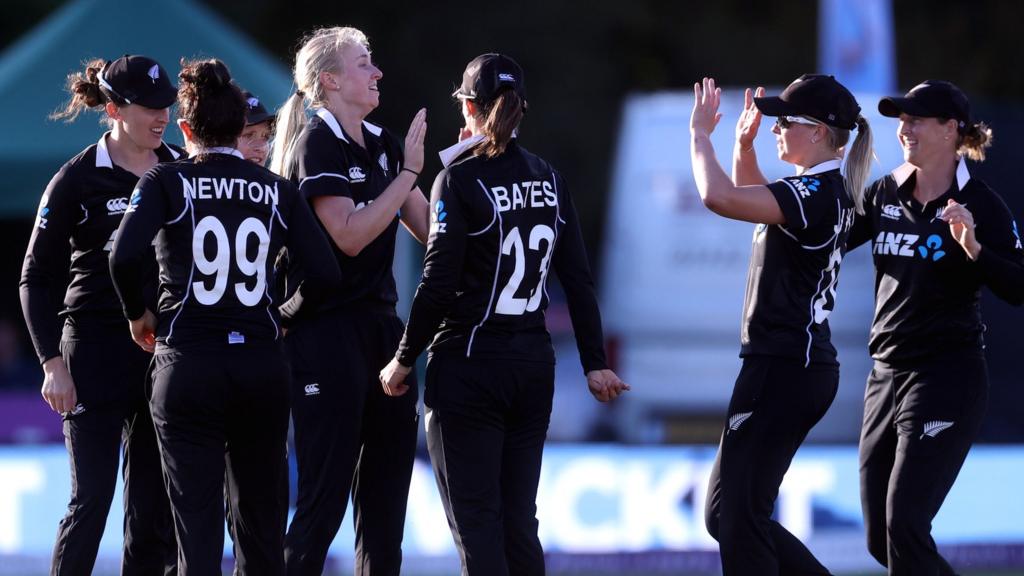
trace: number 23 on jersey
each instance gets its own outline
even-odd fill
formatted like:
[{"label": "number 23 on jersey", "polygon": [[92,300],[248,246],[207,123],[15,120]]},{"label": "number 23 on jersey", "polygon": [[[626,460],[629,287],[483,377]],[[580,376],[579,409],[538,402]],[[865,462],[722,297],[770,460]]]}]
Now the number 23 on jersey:
[{"label": "number 23 on jersey", "polygon": [[511,315],[521,315],[527,312],[535,312],[539,307],[544,294],[544,287],[550,264],[550,260],[554,246],[555,234],[551,227],[542,224],[533,227],[529,232],[528,243],[530,252],[541,252],[541,243],[544,245],[539,267],[539,281],[531,292],[529,298],[515,297],[524,278],[528,260],[534,261],[527,252],[518,226],[511,229],[502,242],[502,254],[506,256],[514,256],[514,269],[508,281],[502,290],[495,308],[496,314]]}]

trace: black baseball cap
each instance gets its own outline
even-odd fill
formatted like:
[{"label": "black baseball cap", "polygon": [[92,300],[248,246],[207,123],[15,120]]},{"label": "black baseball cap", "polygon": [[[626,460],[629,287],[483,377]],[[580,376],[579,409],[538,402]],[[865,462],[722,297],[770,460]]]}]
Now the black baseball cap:
[{"label": "black baseball cap", "polygon": [[827,125],[848,130],[854,129],[861,109],[853,95],[831,75],[804,74],[792,83],[778,96],[754,98],[755,106],[766,116],[806,116],[817,120]]},{"label": "black baseball cap", "polygon": [[878,103],[878,110],[884,117],[898,117],[902,113],[918,117],[956,119],[960,129],[964,129],[970,121],[970,109],[967,97],[957,86],[947,81],[935,80],[927,80],[913,88],[903,97],[885,97]]},{"label": "black baseball cap", "polygon": [[113,101],[120,104],[136,104],[153,109],[164,109],[174,104],[177,98],[177,89],[159,62],[145,56],[135,55],[126,55],[118,59],[107,63],[98,75],[98,80],[101,90]]},{"label": "black baseball cap", "polygon": [[461,86],[453,93],[453,97],[469,99],[474,101],[481,105],[486,105],[494,99],[502,88],[507,87],[511,88],[522,100],[526,100],[524,72],[515,60],[505,55],[494,53],[487,53],[474,58],[467,66],[464,72]]},{"label": "black baseball cap", "polygon": [[243,90],[242,93],[246,103],[246,125],[248,126],[261,123],[266,121],[275,119],[275,115],[269,112],[259,99],[251,93]]}]

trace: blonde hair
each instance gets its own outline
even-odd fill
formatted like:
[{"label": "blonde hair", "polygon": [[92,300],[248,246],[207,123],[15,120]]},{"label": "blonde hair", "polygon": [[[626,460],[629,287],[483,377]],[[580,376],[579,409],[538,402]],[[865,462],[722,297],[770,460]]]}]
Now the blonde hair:
[{"label": "blonde hair", "polygon": [[958,141],[957,152],[959,156],[965,156],[974,161],[980,162],[985,160],[985,150],[992,145],[993,137],[992,130],[985,123],[980,122],[969,125],[959,136]]},{"label": "blonde hair", "polygon": [[359,45],[369,49],[369,41],[364,33],[353,27],[332,27],[317,29],[306,37],[297,53],[293,73],[293,80],[297,90],[287,99],[278,112],[276,118],[277,129],[271,155],[270,170],[290,179],[293,170],[294,145],[303,129],[308,123],[306,108],[321,106],[326,103],[326,95],[320,80],[321,72],[342,72],[339,55],[343,48],[352,45]]},{"label": "blonde hair", "polygon": [[[873,136],[869,123],[862,115],[858,115],[856,122],[857,135],[848,153],[843,170],[843,175],[848,194],[855,204],[859,212],[863,209],[863,200],[865,185],[870,174],[871,162],[874,157],[873,146]],[[851,131],[826,125],[829,138],[828,142],[834,150],[838,151],[846,146],[849,141]]]}]

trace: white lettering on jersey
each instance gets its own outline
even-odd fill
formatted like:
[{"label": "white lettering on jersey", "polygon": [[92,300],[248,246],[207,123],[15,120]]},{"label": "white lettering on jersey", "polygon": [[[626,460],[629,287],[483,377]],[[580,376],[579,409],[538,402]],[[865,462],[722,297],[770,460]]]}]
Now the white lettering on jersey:
[{"label": "white lettering on jersey", "polygon": [[180,175],[183,186],[183,191],[193,199],[204,200],[247,200],[257,204],[278,205],[278,183],[274,182],[273,186],[239,178],[220,178],[202,177],[187,179]]},{"label": "white lettering on jersey", "polygon": [[490,189],[495,199],[499,212],[529,208],[553,207],[557,206],[557,197],[553,184],[546,180],[541,181],[527,181],[511,184],[511,191],[506,186],[497,186]]},{"label": "white lettering on jersey", "polygon": [[913,247],[919,239],[919,235],[913,234],[896,233],[883,231],[879,233],[874,242],[873,249],[873,254],[911,257],[915,256]]}]

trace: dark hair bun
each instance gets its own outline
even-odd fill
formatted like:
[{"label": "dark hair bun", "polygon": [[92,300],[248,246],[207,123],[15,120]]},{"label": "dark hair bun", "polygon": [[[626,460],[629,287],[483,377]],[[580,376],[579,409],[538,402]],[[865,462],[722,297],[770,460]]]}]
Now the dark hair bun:
[{"label": "dark hair bun", "polygon": [[240,89],[234,84],[227,66],[219,60],[215,59],[186,61],[181,59],[182,68],[178,76],[180,81],[178,94],[179,116],[187,121],[191,127],[194,137],[201,146],[208,147],[234,145],[245,124],[246,105]]},{"label": "dark hair bun", "polygon": [[214,92],[231,86],[232,80],[229,70],[221,61],[214,59],[188,62],[183,59],[181,62],[182,68],[178,78],[184,83],[191,84],[200,90]]}]

